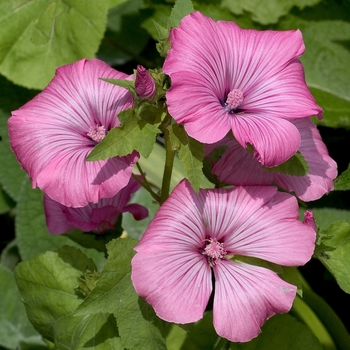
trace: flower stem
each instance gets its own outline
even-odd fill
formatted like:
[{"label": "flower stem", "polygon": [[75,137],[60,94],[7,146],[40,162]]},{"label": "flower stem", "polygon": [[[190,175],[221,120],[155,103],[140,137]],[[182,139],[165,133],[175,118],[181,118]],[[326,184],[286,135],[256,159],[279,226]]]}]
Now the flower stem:
[{"label": "flower stem", "polygon": [[[146,189],[157,202],[160,202],[160,196],[156,194],[153,190],[146,177],[139,163],[137,161],[136,165],[140,173],[140,176],[139,175],[137,175],[133,173],[132,176],[142,187]],[[141,177],[143,181],[139,180],[141,175]]]},{"label": "flower stem", "polygon": [[[167,130],[167,125],[163,128],[165,146],[166,156],[164,169],[161,192],[160,204],[164,203],[165,200],[169,197],[170,189],[171,178],[173,167],[175,154],[175,150],[172,149],[170,139],[170,134],[168,128]],[[168,125],[169,125],[171,121],[170,116],[167,117],[169,117],[168,121]]]}]

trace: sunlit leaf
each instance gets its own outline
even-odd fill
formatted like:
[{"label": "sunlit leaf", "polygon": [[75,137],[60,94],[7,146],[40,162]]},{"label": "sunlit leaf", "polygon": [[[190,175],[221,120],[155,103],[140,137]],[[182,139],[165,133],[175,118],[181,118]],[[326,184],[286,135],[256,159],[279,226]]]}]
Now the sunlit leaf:
[{"label": "sunlit leaf", "polygon": [[[350,163],[348,167],[348,168],[335,179],[334,186],[335,190],[346,191],[346,190],[350,190]],[[349,115],[350,117],[350,114]]]},{"label": "sunlit leaf", "polygon": [[17,84],[32,88],[43,89],[54,75],[56,67],[84,58],[93,58],[98,48],[106,27],[108,6],[110,1],[102,1],[92,0],[88,1],[72,0],[61,1],[57,0],[20,0],[16,1],[1,1],[0,6],[1,19],[0,24],[2,33],[0,43],[0,72],[9,79]]},{"label": "sunlit leaf", "polygon": [[337,221],[328,228],[320,233],[320,248],[316,248],[315,254],[318,258],[332,274],[341,288],[347,293],[350,293],[350,253],[349,255],[350,247],[350,224],[344,221]]}]

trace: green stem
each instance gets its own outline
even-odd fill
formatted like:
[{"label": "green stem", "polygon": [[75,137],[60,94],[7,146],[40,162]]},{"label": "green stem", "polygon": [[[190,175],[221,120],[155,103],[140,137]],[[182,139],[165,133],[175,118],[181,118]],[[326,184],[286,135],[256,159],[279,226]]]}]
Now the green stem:
[{"label": "green stem", "polygon": [[169,197],[170,189],[171,177],[174,163],[175,151],[172,149],[170,139],[170,135],[169,131],[165,125],[163,132],[164,134],[166,156],[164,169],[163,176],[161,192],[160,204],[164,203],[165,200]]},{"label": "green stem", "polygon": [[223,350],[228,348],[229,341],[227,339],[223,338],[219,338],[218,342],[215,345],[213,350]]},{"label": "green stem", "polygon": [[160,202],[160,197],[154,192],[145,175],[139,163],[137,161],[136,165],[141,176],[143,181],[140,180],[139,176],[133,173],[132,176],[142,187],[146,189],[157,202]]}]

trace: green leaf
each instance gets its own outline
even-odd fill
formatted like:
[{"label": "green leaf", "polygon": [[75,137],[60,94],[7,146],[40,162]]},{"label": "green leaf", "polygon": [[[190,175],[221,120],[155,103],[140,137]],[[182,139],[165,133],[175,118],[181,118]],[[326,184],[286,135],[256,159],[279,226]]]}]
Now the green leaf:
[{"label": "green leaf", "polygon": [[273,349],[284,350],[306,350],[304,349],[313,350],[321,350],[323,349],[317,338],[313,334],[308,327],[306,327],[303,323],[299,322],[293,317],[287,314],[275,315],[268,320],[262,328],[262,333],[256,338],[247,343],[231,343],[230,350],[269,350]]},{"label": "green leaf", "polygon": [[11,271],[0,265],[0,301],[1,299],[0,308],[0,346],[9,349],[19,349],[21,344],[22,345],[26,344],[32,346],[32,348],[41,349],[45,344],[40,336],[29,321],[16,284],[15,279]]},{"label": "green leaf", "polygon": [[17,265],[15,271],[15,278],[28,314],[30,320],[38,332],[45,338],[52,341],[54,340],[54,335],[55,323],[61,318],[72,314],[81,302],[78,298],[75,290],[78,286],[78,278],[82,273],[63,260],[57,252],[47,252],[44,254],[37,256],[33,259],[22,262]]},{"label": "green leaf", "polygon": [[265,167],[263,168],[271,172],[275,172],[296,176],[303,176],[309,173],[309,167],[305,159],[301,153],[297,151],[294,155],[285,162],[275,167],[269,168]]},{"label": "green leaf", "polygon": [[334,183],[334,189],[340,191],[345,191],[350,190],[350,163],[348,167],[342,174],[341,174],[337,177]]},{"label": "green leaf", "polygon": [[133,80],[132,81],[128,80],[115,79],[105,78],[99,78],[104,81],[115,85],[118,86],[128,89],[130,91],[134,91],[134,86],[135,84]]},{"label": "green leaf", "polygon": [[311,8],[307,8],[300,12],[294,11],[281,20],[277,29],[300,29],[303,35],[306,48],[305,52],[301,58],[305,71],[307,84],[315,95],[318,104],[325,110],[322,125],[349,127],[349,114],[350,92],[349,88],[350,72],[350,67],[348,63],[350,61],[349,38],[350,26],[348,14],[350,10],[350,4],[345,2],[331,2],[327,3],[321,2],[320,4]]},{"label": "green leaf", "polygon": [[92,1],[68,0],[64,1],[54,0],[21,0],[17,1],[2,1],[0,5],[2,35],[0,42],[0,72],[10,80],[17,84],[32,88],[43,89],[54,75],[56,67],[84,58],[93,58],[97,51],[105,30],[107,19],[108,1]]},{"label": "green leaf", "polygon": [[23,259],[29,259],[41,253],[58,249],[65,245],[70,245],[80,249],[87,255],[93,259],[99,268],[102,268],[105,262],[104,254],[96,251],[95,249],[87,249],[82,247],[68,238],[62,235],[52,235],[47,231],[43,203],[43,193],[37,189],[32,189],[28,181],[22,185],[20,193],[15,223],[17,243],[20,254]]},{"label": "green leaf", "polygon": [[112,313],[116,316],[119,332],[123,346],[129,349],[141,349],[157,350],[165,349],[165,342],[160,330],[162,325],[161,321],[156,317],[151,306],[137,295],[131,282],[131,259],[134,255],[133,248],[138,241],[125,238],[122,238],[111,241],[107,246],[108,252],[108,258],[97,285],[79,307],[76,313],[77,316],[93,314],[97,312],[107,312]]},{"label": "green leaf", "polygon": [[203,175],[202,171],[203,165],[204,145],[189,136],[184,129],[182,125],[174,124],[169,129],[170,133],[170,137],[173,148],[178,150],[179,158],[183,165],[186,172],[186,175],[195,191],[198,192],[201,182]]},{"label": "green leaf", "polygon": [[194,11],[194,8],[192,3],[191,0],[176,0],[175,3],[168,20],[168,29],[172,28],[176,28],[179,24],[182,18]]},{"label": "green leaf", "polygon": [[135,150],[137,151],[146,158],[148,157],[152,150],[155,142],[156,136],[160,131],[157,126],[148,123],[138,118],[137,117],[131,108],[120,113],[118,117],[122,123],[122,127],[116,127],[109,131],[105,138],[98,144],[94,148],[87,158],[88,161],[93,161],[107,159],[116,156],[124,156],[131,153]]},{"label": "green leaf", "polygon": [[346,293],[350,293],[350,253],[349,255],[350,247],[350,225],[344,221],[337,221],[328,228],[320,233],[320,240],[318,243],[321,247],[316,249],[315,254],[318,258],[332,274],[335,278],[338,284]]},{"label": "green leaf", "polygon": [[285,15],[295,6],[301,9],[305,8],[307,6],[312,6],[320,2],[320,0],[286,0],[282,1],[278,0],[267,0],[263,1],[255,0],[237,0],[233,2],[229,0],[222,0],[222,6],[227,8],[231,11],[237,15],[242,15],[246,11],[252,13],[252,19],[255,21],[265,25],[278,22],[279,18]]},{"label": "green leaf", "polygon": [[58,320],[55,325],[55,349],[61,350],[77,350],[81,349],[106,350],[124,350],[119,337],[115,319],[114,316],[107,313],[97,313],[89,316],[73,316],[69,315]]}]

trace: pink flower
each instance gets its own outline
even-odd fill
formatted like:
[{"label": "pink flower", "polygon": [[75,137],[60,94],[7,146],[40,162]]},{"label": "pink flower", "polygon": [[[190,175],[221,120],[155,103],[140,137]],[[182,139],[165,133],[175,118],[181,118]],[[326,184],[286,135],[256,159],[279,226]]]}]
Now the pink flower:
[{"label": "pink flower", "polygon": [[155,83],[153,79],[147,71],[142,65],[138,65],[137,67],[135,83],[135,88],[136,92],[140,99],[146,99],[144,98],[150,99],[154,96],[156,88]]},{"label": "pink flower", "polygon": [[[214,327],[219,335],[235,342],[245,342],[257,336],[263,323],[275,313],[285,313],[290,309],[296,294],[296,287],[284,281],[274,272],[265,268],[241,262],[239,256],[247,256],[262,259],[285,266],[296,266],[305,264],[312,256],[316,234],[313,228],[298,220],[298,207],[296,198],[286,193],[277,192],[277,188],[270,186],[264,187],[258,186],[200,190],[197,195],[187,180],[183,180],[174,190],[167,201],[161,206],[136,248],[137,252],[132,261],[132,280],[137,293],[151,304],[159,317],[169,322],[186,323],[198,321],[203,315],[214,287],[213,317]],[[212,271],[215,279],[215,286],[212,285]]]},{"label": "pink flower", "polygon": [[238,143],[246,148],[248,144],[254,145],[254,155],[262,165],[272,167],[280,164],[288,159],[298,150],[300,143],[300,135],[296,127],[291,123],[291,119],[309,117],[315,115],[321,117],[322,110],[315,102],[305,83],[303,68],[298,58],[304,51],[304,45],[300,31],[259,31],[242,29],[232,22],[221,21],[215,22],[198,12],[193,12],[182,19],[178,28],[172,29],[169,38],[171,45],[162,70],[171,77],[171,86],[166,95],[169,112],[178,123],[184,124],[187,134],[203,143],[214,143],[224,138],[230,130]]},{"label": "pink flower", "polygon": [[82,207],[90,203],[96,203],[102,198],[112,197],[128,184],[132,171],[132,165],[139,159],[137,151],[124,157],[116,157],[106,160],[87,163],[86,158],[97,143],[101,141],[110,129],[120,125],[117,115],[122,111],[132,107],[132,95],[125,89],[100,80],[100,78],[126,79],[128,76],[113,69],[105,63],[96,59],[89,61],[84,59],[58,68],[55,76],[46,88],[33,99],[16,111],[12,112],[12,116],[9,120],[9,135],[12,148],[22,166],[28,173],[32,181],[33,188],[38,187],[44,191],[50,198],[66,206],[73,207]]},{"label": "pink flower", "polygon": [[112,230],[120,214],[124,212],[130,212],[136,220],[141,220],[148,216],[148,210],[144,207],[138,204],[127,204],[130,200],[131,194],[138,190],[140,186],[135,180],[131,178],[129,184],[119,191],[114,197],[101,199],[98,203],[89,203],[86,207],[76,208],[67,207],[53,200],[45,194],[44,201],[46,220],[47,226],[50,233],[55,234],[65,233],[75,228],[87,232],[91,231],[102,235],[105,231]]},{"label": "pink flower", "polygon": [[319,199],[334,188],[333,181],[337,175],[337,164],[328,154],[328,152],[315,125],[308,119],[298,119],[291,121],[299,131],[301,136],[301,143],[299,150],[308,164],[309,168],[308,174],[303,176],[294,176],[276,172],[271,172],[263,168],[253,156],[246,151],[233,139],[226,138],[216,144],[210,145],[206,145],[206,152],[209,153],[218,146],[227,146],[228,148],[223,154],[219,161],[214,165],[212,170],[218,177],[220,181],[233,185],[269,185],[274,183],[286,190],[295,193],[297,197],[304,201],[310,201]]}]

